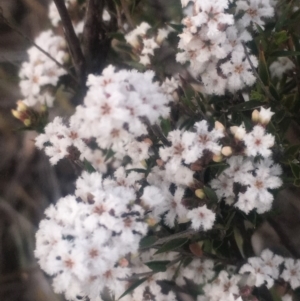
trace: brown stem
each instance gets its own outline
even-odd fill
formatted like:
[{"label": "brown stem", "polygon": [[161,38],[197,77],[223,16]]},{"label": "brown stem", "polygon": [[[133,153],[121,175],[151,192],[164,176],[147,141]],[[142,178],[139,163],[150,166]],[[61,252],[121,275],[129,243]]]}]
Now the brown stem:
[{"label": "brown stem", "polygon": [[110,45],[110,39],[107,35],[107,29],[102,19],[103,12],[105,4],[105,0],[88,0],[85,18],[85,24],[83,34],[83,50],[86,60],[87,73],[100,73],[104,67],[105,63],[108,53]]},{"label": "brown stem", "polygon": [[85,85],[85,61],[80,45],[79,40],[74,30],[67,8],[66,8],[64,0],[54,0],[54,2],[58,10],[62,23],[64,29],[67,42],[68,43],[71,55],[79,81],[82,85]]}]

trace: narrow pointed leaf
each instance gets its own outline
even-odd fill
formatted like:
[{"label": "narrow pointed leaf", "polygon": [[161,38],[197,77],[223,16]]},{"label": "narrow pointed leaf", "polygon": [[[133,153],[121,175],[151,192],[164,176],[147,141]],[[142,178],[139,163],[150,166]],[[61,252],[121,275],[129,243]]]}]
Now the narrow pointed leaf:
[{"label": "narrow pointed leaf", "polygon": [[174,250],[175,250],[181,247],[187,243],[189,239],[187,238],[178,238],[165,243],[165,244],[162,245],[155,254],[158,254],[168,252]]}]

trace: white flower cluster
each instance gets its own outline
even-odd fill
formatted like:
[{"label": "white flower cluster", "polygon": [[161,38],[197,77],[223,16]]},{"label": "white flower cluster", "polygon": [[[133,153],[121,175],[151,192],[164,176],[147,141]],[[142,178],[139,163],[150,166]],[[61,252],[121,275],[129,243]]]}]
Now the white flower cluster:
[{"label": "white flower cluster", "polygon": [[[45,133],[37,137],[36,143],[39,148],[45,147],[47,154],[51,157],[50,161],[54,164],[62,158],[66,156],[71,145],[75,146],[80,153],[81,159],[88,159],[93,165],[93,161],[100,161],[94,167],[104,171],[104,159],[102,151],[110,149],[116,153],[116,157],[121,159],[126,155],[130,157],[133,164],[137,163],[148,158],[148,151],[151,141],[147,140],[143,141],[143,136],[148,135],[146,123],[153,125],[161,118],[167,117],[169,113],[168,103],[170,102],[170,97],[166,95],[158,83],[153,82],[154,73],[150,71],[144,73],[140,73],[136,71],[128,71],[124,70],[116,72],[114,66],[109,66],[103,72],[101,76],[89,75],[87,84],[89,88],[83,106],[78,106],[75,113],[70,119],[68,127],[62,124],[61,119],[57,118],[45,128]],[[97,145],[97,151],[91,151],[83,141],[88,141],[94,139]],[[93,158],[94,154],[97,155],[98,159]]]},{"label": "white flower cluster", "polygon": [[56,292],[66,294],[67,299],[74,300],[78,297],[89,297],[92,301],[101,300],[100,295],[105,286],[119,296],[126,290],[125,282],[117,279],[124,278],[130,273],[130,269],[123,265],[121,259],[129,253],[136,253],[139,247],[139,240],[146,235],[148,226],[144,221],[144,209],[135,202],[137,198],[135,189],[131,182],[135,183],[138,178],[121,178],[119,173],[116,179],[102,179],[101,174],[97,173],[89,174],[83,173],[76,183],[76,193],[59,200],[56,205],[52,205],[45,211],[46,217],[41,223],[36,235],[37,245],[35,253],[43,270],[53,277],[53,285]]},{"label": "white flower cluster", "polygon": [[236,300],[238,301],[242,301],[242,298],[237,296],[240,296],[240,289],[237,283],[241,280],[239,275],[234,275],[230,276],[227,272],[223,270],[219,274],[217,278],[210,284],[206,284],[203,288],[205,295],[198,296],[197,301],[216,301],[220,300],[225,301],[232,301]]},{"label": "white flower cluster", "polygon": [[253,257],[248,259],[248,263],[242,266],[239,272],[240,274],[249,273],[248,285],[253,285],[258,287],[264,284],[270,289],[274,284],[274,280],[281,278],[290,284],[293,290],[300,286],[300,260],[295,260],[291,258],[284,258],[271,252],[270,250],[266,249],[261,253],[260,257]]},{"label": "white flower cluster", "polygon": [[[252,210],[256,209],[258,213],[263,213],[270,210],[273,202],[273,196],[268,190],[278,188],[283,184],[279,177],[282,172],[281,167],[273,162],[271,158],[272,152],[270,148],[274,145],[275,139],[273,135],[266,133],[265,127],[269,122],[274,113],[267,109],[261,108],[260,111],[254,110],[252,114],[252,118],[253,122],[257,123],[248,134],[243,126],[238,127],[234,126],[230,128],[231,133],[234,137],[235,143],[238,149],[239,154],[231,156],[226,162],[230,166],[222,172],[219,177],[211,181],[211,186],[215,191],[220,200],[224,198],[227,204],[232,204],[247,214]],[[233,152],[230,147],[230,154]]]},{"label": "white flower cluster", "polygon": [[148,31],[151,27],[147,22],[143,22],[133,30],[125,35],[126,42],[132,46],[134,51],[139,57],[139,62],[146,66],[151,64],[151,56],[154,56],[154,50],[160,47],[163,41],[166,39],[170,32],[170,29],[166,28],[162,28],[158,29],[157,34],[149,36]]},{"label": "white flower cluster", "polygon": [[[48,86],[56,86],[60,77],[67,73],[66,70],[60,67],[52,60],[35,47],[33,46],[28,51],[28,61],[22,64],[19,76],[21,80],[19,85],[20,85],[21,92],[25,98],[24,103],[29,106],[33,106],[37,104],[45,104],[48,106],[52,106],[54,98],[45,88]],[[42,32],[35,40],[35,43],[52,56],[62,65],[68,57],[65,40],[61,37],[56,35],[50,30]]]},{"label": "white flower cluster", "polygon": [[[229,164],[229,168],[222,172],[219,177],[211,181],[211,187],[214,188],[219,199],[225,198],[226,203],[230,204],[234,203],[236,207],[248,214],[251,210],[256,209],[258,213],[263,213],[270,210],[273,202],[273,196],[269,191],[269,189],[274,189],[279,188],[282,184],[282,180],[278,177],[282,172],[280,166],[276,164],[270,159],[263,159],[258,162],[254,162],[252,159],[239,156],[233,156],[226,161]],[[235,188],[236,183],[237,184],[241,185],[240,192],[236,193]]]},{"label": "white flower cluster", "polygon": [[[157,220],[164,212],[168,212],[164,217],[164,222],[173,228],[176,220],[179,223],[192,222],[191,227],[197,230],[201,228],[205,230],[211,229],[215,220],[215,214],[206,205],[189,210],[182,204],[185,189],[194,183],[194,171],[190,169],[187,165],[193,163],[204,156],[219,155],[221,151],[221,146],[218,141],[224,136],[223,131],[216,129],[209,131],[207,122],[205,120],[195,123],[195,132],[175,130],[170,132],[167,138],[171,145],[169,146],[161,147],[159,151],[161,166],[153,168],[147,179],[151,185],[145,188],[142,198],[148,205],[152,204],[156,199],[157,205],[152,217]],[[176,185],[176,191],[173,196],[169,191],[169,187],[172,183]]]},{"label": "white flower cluster", "polygon": [[[268,0],[264,1],[260,0],[238,1],[236,2],[235,16],[226,11],[229,5],[229,0],[208,1],[210,0],[195,0],[191,1],[181,0],[184,8],[189,2],[193,2],[193,14],[185,18],[182,22],[185,26],[183,33],[179,35],[180,39],[178,47],[181,51],[177,56],[177,61],[181,63],[190,62],[190,70],[193,75],[201,80],[204,87],[204,93],[221,95],[225,93],[225,90],[232,92],[243,89],[244,87],[253,85],[255,81],[249,62],[246,57],[242,43],[251,40],[251,34],[248,32],[247,27],[256,23],[260,25],[264,24],[263,17],[273,17],[274,11]],[[250,59],[255,67],[258,65],[257,58],[250,54]],[[241,19],[236,20],[240,12],[245,13]]]}]

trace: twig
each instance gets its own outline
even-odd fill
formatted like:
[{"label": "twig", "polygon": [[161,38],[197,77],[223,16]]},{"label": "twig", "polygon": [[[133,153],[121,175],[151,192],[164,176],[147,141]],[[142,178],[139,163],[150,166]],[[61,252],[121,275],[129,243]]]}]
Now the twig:
[{"label": "twig", "polygon": [[242,42],[242,43],[246,57],[254,74],[258,81],[261,86],[261,87],[265,93],[271,100],[276,101],[274,97],[271,95],[269,91],[265,86],[263,82],[259,76],[259,75],[256,70],[250,58],[248,53],[247,48],[244,42]]},{"label": "twig", "polygon": [[65,33],[66,39],[68,43],[70,51],[74,64],[76,72],[77,75],[81,84],[85,85],[85,61],[80,45],[79,40],[74,30],[67,8],[66,8],[64,0],[54,0],[54,2],[60,15],[63,26]]},{"label": "twig", "polygon": [[0,7],[0,19],[10,28],[22,37],[41,52],[45,55],[57,65],[61,68],[68,72],[68,73],[77,83],[77,80],[75,76],[70,72],[71,71],[59,62],[52,56],[38,45],[31,39],[21,31],[15,26],[10,23],[3,14],[3,10],[1,6]]},{"label": "twig", "polygon": [[135,27],[135,24],[132,18],[131,17],[130,12],[128,8],[128,6],[126,2],[126,0],[120,0],[124,13],[125,16],[127,21],[132,29],[133,28]]}]

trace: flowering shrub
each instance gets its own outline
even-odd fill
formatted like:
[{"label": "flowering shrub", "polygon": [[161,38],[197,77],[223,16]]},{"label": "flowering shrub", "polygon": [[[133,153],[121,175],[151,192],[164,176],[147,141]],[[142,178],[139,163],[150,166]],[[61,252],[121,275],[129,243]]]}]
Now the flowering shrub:
[{"label": "flowering shrub", "polygon": [[[295,115],[299,110],[299,38],[293,30],[299,15],[299,9],[295,4],[264,0],[192,0],[181,0],[184,16],[181,25],[171,21],[159,26],[145,22],[141,13],[135,13],[137,1],[116,1],[113,5],[101,6],[101,28],[106,26],[110,50],[105,58],[107,65],[103,68],[96,64],[95,53],[86,49],[88,38],[94,36],[90,21],[99,22],[99,13],[93,20],[93,1],[87,1],[85,23],[82,15],[83,2],[55,0],[50,6],[49,15],[53,29],[42,33],[35,41],[45,52],[33,47],[28,50],[28,61],[24,62],[20,71],[20,88],[25,98],[12,113],[25,124],[25,128],[39,130],[35,142],[38,148],[44,150],[53,165],[67,159],[80,169],[75,191],[47,209],[36,236],[37,244],[35,254],[42,269],[52,277],[54,290],[65,295],[68,300],[126,300],[177,300],[181,293],[188,293],[198,300],[254,300],[262,298],[263,287],[271,298],[290,300],[292,292],[300,286],[300,261],[266,249],[255,258],[250,244],[252,232],[272,213],[272,204],[278,190],[288,184],[300,186],[299,147],[290,145],[285,133],[300,122]],[[61,88],[71,90],[73,97],[80,100],[72,115],[64,118],[57,116],[49,122],[46,115]],[[169,51],[178,71],[169,76],[158,56]],[[66,39],[58,34],[61,25],[65,29]],[[108,30],[118,23],[117,32]],[[82,55],[80,46],[86,50]]]}]

